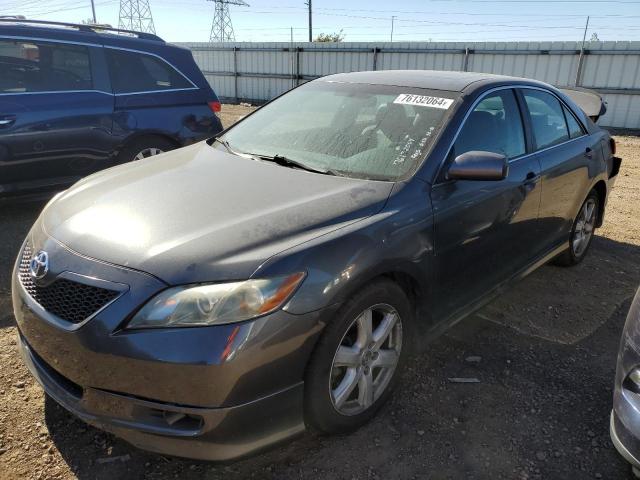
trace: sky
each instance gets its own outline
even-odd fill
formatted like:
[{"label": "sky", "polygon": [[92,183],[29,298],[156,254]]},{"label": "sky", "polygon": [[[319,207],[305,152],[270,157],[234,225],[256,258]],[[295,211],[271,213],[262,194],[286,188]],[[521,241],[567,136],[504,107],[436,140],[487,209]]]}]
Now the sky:
[{"label": "sky", "polygon": [[[600,40],[640,40],[640,1],[628,0],[601,1],[593,0],[398,0],[389,1],[368,0],[313,0],[313,34],[342,32],[345,41],[390,41],[393,18],[393,41],[581,41],[588,15],[590,16],[587,40],[595,33]],[[250,6],[230,6],[231,17],[237,41],[290,41],[293,27],[293,41],[306,41],[308,37],[307,7],[304,0],[247,0]],[[209,38],[215,3],[205,0],[149,0],[157,35],[170,42],[207,42]],[[0,0],[0,16],[21,14],[31,19],[77,22],[91,18],[90,0]],[[98,22],[118,26],[119,0],[94,0]]]}]

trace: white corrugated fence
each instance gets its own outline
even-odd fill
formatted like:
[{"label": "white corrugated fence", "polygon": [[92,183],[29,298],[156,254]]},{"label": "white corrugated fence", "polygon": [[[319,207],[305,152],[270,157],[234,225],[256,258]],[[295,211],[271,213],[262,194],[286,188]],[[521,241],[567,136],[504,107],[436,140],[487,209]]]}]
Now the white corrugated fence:
[{"label": "white corrugated fence", "polygon": [[499,42],[445,43],[440,42],[382,43],[351,42],[347,43],[191,43],[181,44],[192,50],[194,58],[219,97],[226,101],[264,102],[305,81],[333,73],[368,70],[409,69],[426,69],[483,72],[533,78],[559,86],[581,86],[599,91],[608,103],[608,111],[599,123],[605,126],[630,129],[640,129],[640,42],[621,41],[617,42],[586,42],[583,49],[579,42]]}]

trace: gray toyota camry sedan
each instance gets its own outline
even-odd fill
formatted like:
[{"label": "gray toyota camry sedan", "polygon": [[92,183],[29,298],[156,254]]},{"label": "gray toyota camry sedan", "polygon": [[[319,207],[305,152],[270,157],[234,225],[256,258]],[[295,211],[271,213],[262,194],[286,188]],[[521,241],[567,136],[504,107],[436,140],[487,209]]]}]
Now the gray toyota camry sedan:
[{"label": "gray toyota camry sedan", "polygon": [[370,419],[388,398],[414,350],[547,261],[573,266],[586,256],[595,228],[601,225],[607,199],[620,164],[613,141],[569,97],[547,84],[523,79],[471,73],[420,71],[384,71],[332,75],[305,84],[264,105],[216,138],[144,160],[102,171],[81,181],[49,202],[29,233],[19,253],[13,277],[13,300],[23,360],[50,396],[80,418],[147,450],[214,461],[236,458],[298,434],[307,427],[325,433],[350,431]]}]

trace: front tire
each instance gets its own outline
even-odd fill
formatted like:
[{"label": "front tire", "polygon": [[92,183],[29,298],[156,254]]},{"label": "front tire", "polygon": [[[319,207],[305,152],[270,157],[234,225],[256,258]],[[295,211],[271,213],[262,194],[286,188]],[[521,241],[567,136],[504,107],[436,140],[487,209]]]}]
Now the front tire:
[{"label": "front tire", "polygon": [[312,429],[324,433],[342,433],[356,429],[372,418],[389,397],[406,360],[413,321],[413,308],[404,291],[395,283],[389,280],[379,280],[362,289],[341,307],[331,324],[327,326],[314,351],[305,376],[305,421]]},{"label": "front tire", "polygon": [[582,206],[573,224],[569,241],[569,248],[554,260],[555,264],[561,266],[574,266],[581,262],[584,258],[591,244],[596,226],[595,226],[600,213],[599,211],[600,205],[598,193],[593,189],[587,197]]}]

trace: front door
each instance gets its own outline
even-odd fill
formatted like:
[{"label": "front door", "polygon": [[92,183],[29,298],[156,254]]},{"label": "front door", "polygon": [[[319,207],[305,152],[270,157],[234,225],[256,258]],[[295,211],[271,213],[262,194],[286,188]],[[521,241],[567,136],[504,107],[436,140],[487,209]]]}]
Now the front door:
[{"label": "front door", "polygon": [[539,183],[540,165],[535,155],[528,155],[521,112],[512,89],[503,89],[488,94],[479,101],[468,116],[450,152],[449,161],[467,151],[489,151],[505,155],[509,161],[508,177],[499,181],[442,180],[432,188],[432,201],[434,212],[434,228],[436,273],[434,313],[438,319],[443,319],[462,311],[531,261],[538,250],[537,218],[541,195]]},{"label": "front door", "polygon": [[107,166],[112,148],[111,134],[114,96],[108,91],[100,90],[102,79],[95,79],[101,48],[41,41],[6,39],[0,38],[0,105],[0,193],[48,185],[65,184]]}]

